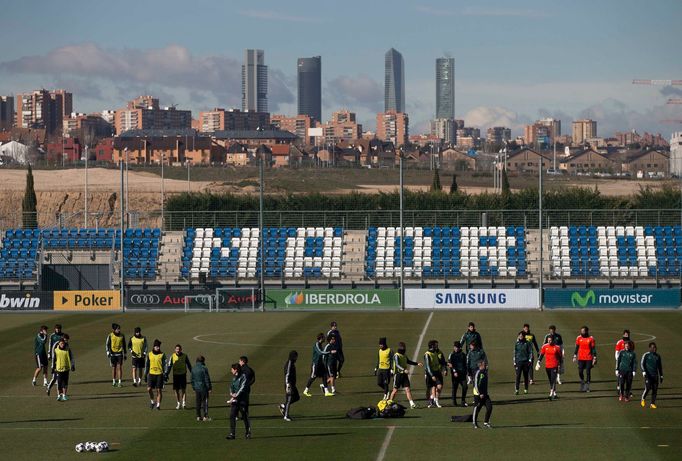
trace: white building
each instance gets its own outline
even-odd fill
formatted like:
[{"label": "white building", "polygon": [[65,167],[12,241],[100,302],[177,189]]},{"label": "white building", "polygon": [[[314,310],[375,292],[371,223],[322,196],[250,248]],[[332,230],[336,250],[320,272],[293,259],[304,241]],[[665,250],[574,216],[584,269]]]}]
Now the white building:
[{"label": "white building", "polygon": [[682,177],[682,132],[676,132],[672,134],[670,144],[670,174],[677,177]]}]

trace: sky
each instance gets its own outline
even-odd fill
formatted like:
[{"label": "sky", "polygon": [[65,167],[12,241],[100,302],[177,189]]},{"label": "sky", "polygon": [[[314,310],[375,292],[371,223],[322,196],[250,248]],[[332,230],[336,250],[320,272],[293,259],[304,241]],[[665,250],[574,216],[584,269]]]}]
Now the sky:
[{"label": "sky", "polygon": [[570,120],[584,117],[597,119],[599,136],[611,136],[616,131],[660,132],[668,138],[673,131],[682,129],[682,123],[661,123],[667,119],[682,119],[682,105],[666,105],[667,98],[682,97],[682,87],[632,85],[632,79],[682,79],[682,0],[574,0],[568,1],[504,0],[419,0],[327,1],[131,0],[4,0],[0,20],[0,94],[9,95],[39,88],[64,88],[74,93],[74,111],[91,112],[124,107],[126,101],[144,93],[159,96],[161,104],[195,111],[241,106],[241,65],[244,48],[263,48],[269,71],[269,112],[293,115],[296,111],[296,58],[322,56],[323,118],[327,120],[333,111],[345,108],[355,111],[366,129],[374,130],[376,113],[383,110],[384,53],[392,46],[402,53],[405,61],[406,103],[412,134],[425,131],[435,112],[435,59],[442,56],[455,57],[456,115],[472,127],[508,126],[521,135],[523,125],[548,115],[562,119],[563,133],[570,133]]}]

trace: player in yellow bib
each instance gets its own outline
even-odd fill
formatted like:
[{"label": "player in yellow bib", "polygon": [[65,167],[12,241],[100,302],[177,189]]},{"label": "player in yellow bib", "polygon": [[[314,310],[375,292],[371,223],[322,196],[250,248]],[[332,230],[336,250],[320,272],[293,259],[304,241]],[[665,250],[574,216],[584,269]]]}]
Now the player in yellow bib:
[{"label": "player in yellow bib", "polygon": [[145,378],[147,382],[147,388],[150,399],[150,409],[155,409],[160,410],[160,406],[162,399],[162,391],[164,382],[167,378],[164,373],[164,367],[166,359],[165,355],[160,351],[161,341],[155,338],[153,345],[152,351],[148,353],[146,357],[145,374]]},{"label": "player in yellow bib", "polygon": [[68,387],[69,375],[70,371],[75,371],[75,362],[73,358],[72,352],[68,344],[69,337],[66,333],[60,339],[52,354],[52,369],[55,374],[56,372],[58,391],[59,393],[57,397],[57,401],[67,401],[68,399],[67,393]]},{"label": "player in yellow bib", "polygon": [[119,324],[113,322],[112,327],[112,332],[107,336],[106,343],[106,353],[112,368],[112,386],[117,387],[122,387],[122,375],[123,361],[127,359],[125,337],[121,332],[121,328]]},{"label": "player in yellow bib", "polygon": [[132,360],[132,372],[133,386],[136,387],[141,384],[143,374],[145,367],[145,361],[147,354],[147,342],[146,337],[141,334],[141,327],[135,327],[133,335],[128,342],[128,349],[131,354]]}]

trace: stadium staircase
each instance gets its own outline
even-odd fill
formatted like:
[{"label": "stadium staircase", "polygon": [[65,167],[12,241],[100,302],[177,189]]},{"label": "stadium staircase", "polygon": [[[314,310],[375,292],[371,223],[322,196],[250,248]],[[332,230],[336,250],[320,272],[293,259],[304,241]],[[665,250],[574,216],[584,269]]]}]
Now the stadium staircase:
[{"label": "stadium staircase", "polygon": [[364,280],[365,270],[364,266],[366,245],[366,236],[367,232],[364,230],[346,230],[344,237],[344,254],[342,268],[342,276],[345,276],[347,282],[358,282]]},{"label": "stadium staircase", "polygon": [[184,231],[167,231],[162,236],[159,257],[157,280],[164,282],[177,282],[180,278],[181,259],[183,251],[183,239]]}]

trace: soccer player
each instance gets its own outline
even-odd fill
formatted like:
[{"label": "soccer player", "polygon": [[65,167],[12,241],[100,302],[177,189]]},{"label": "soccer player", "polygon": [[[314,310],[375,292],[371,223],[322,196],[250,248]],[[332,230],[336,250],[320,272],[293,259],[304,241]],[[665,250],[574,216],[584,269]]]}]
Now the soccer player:
[{"label": "soccer player", "polygon": [[311,374],[303,393],[307,398],[312,396],[309,389],[313,382],[319,377],[322,381],[320,387],[324,396],[333,396],[333,394],[327,389],[326,384],[327,383],[326,368],[324,361],[324,356],[330,353],[324,351],[323,343],[324,344],[325,337],[322,333],[318,333],[315,344],[313,345]]},{"label": "soccer player", "polygon": [[251,427],[248,412],[250,388],[248,384],[247,378],[242,372],[241,365],[234,363],[231,367],[231,372],[233,376],[233,380],[230,389],[230,393],[231,399],[226,402],[231,405],[230,416],[230,434],[225,438],[231,440],[235,439],[236,427],[236,423],[238,415],[244,422],[246,432],[245,437],[251,439]]},{"label": "soccer player", "polygon": [[[57,377],[58,394],[57,401],[66,401],[69,399],[67,395],[70,371],[75,371],[75,361],[71,350],[68,344],[69,337],[65,333],[59,340],[53,352],[52,361],[52,369]],[[48,389],[48,396],[49,394],[49,387]]]},{"label": "soccer player", "polygon": [[597,361],[596,346],[595,340],[589,333],[589,329],[587,326],[583,326],[580,331],[580,335],[576,338],[574,355],[573,356],[573,362],[577,362],[580,380],[580,392],[590,392],[591,370]]},{"label": "soccer player", "polygon": [[32,385],[36,387],[36,379],[42,370],[44,380],[43,386],[46,387],[48,385],[47,376],[47,371],[48,361],[46,349],[46,344],[48,339],[47,334],[47,326],[43,325],[40,328],[34,340],[34,350],[36,362],[36,367],[32,381]]},{"label": "soccer player", "polygon": [[336,341],[336,336],[330,334],[327,339],[327,344],[325,347],[324,351],[328,353],[324,358],[327,374],[327,381],[328,387],[331,391],[332,394],[335,394],[335,382],[338,372],[338,347]]},{"label": "soccer player", "polygon": [[526,332],[522,331],[518,334],[514,349],[513,362],[516,374],[515,385],[515,395],[519,394],[520,381],[522,374],[524,381],[524,394],[528,394],[529,380],[529,370],[532,366],[533,354],[531,343],[527,341],[527,337]]},{"label": "soccer player", "polygon": [[250,389],[255,383],[256,377],[255,372],[248,364],[248,356],[241,356],[239,359],[239,364],[241,365],[241,369],[247,380]]},{"label": "soccer player", "polygon": [[392,349],[387,346],[387,341],[386,337],[381,337],[379,340],[379,348],[377,356],[377,361],[374,372],[377,377],[377,384],[384,392],[382,400],[387,400],[389,397],[389,388],[391,369],[391,365],[393,354]]},{"label": "soccer player", "polygon": [[657,394],[659,383],[663,382],[662,360],[660,356],[657,352],[657,346],[655,342],[649,342],[649,351],[648,351],[642,355],[640,366],[645,382],[645,388],[641,398],[640,406],[645,407],[647,394],[651,391],[652,393],[650,408],[655,409],[657,408],[656,403]]},{"label": "soccer player", "polygon": [[626,341],[624,344],[624,349],[618,354],[616,366],[616,374],[618,378],[619,386],[619,401],[629,402],[630,398],[633,378],[635,376],[637,369],[637,364],[636,355],[632,348],[631,341]]},{"label": "soccer player", "polygon": [[484,350],[480,347],[478,343],[473,342],[469,344],[469,352],[467,355],[468,383],[472,381],[479,368],[478,364],[481,360],[486,364],[486,368],[488,364],[487,356]]},{"label": "soccer player", "polygon": [[164,372],[164,366],[166,359],[165,355],[161,350],[161,341],[154,339],[152,350],[147,354],[145,368],[145,378],[150,399],[150,409],[155,409],[160,410],[160,406],[162,399],[162,392],[165,380],[167,380],[167,376]]},{"label": "soccer player", "polygon": [[[548,337],[552,336],[553,338],[554,344],[560,347],[562,354],[562,359],[565,355],[565,353],[562,336],[556,331],[556,326],[551,324],[548,328],[549,332],[544,336],[543,344],[548,343]],[[557,374],[557,384],[562,385],[561,376],[564,372],[564,363],[563,358]]]},{"label": "soccer player", "polygon": [[210,421],[208,414],[208,408],[209,396],[212,390],[212,385],[208,369],[205,365],[205,358],[201,355],[196,358],[195,366],[192,368],[191,375],[191,379],[192,387],[195,392],[196,400],[196,417],[197,421]]},{"label": "soccer player", "polygon": [[132,359],[132,372],[133,386],[136,387],[141,384],[142,376],[144,374],[145,364],[145,359],[147,355],[147,342],[146,337],[141,334],[141,327],[135,327],[133,335],[128,342],[128,350],[130,351]]},{"label": "soccer player", "polygon": [[172,372],[173,378],[173,390],[175,391],[177,403],[176,410],[181,408],[186,409],[186,395],[187,379],[186,374],[188,370],[191,374],[192,367],[188,356],[182,351],[182,347],[180,344],[176,344],[174,352],[169,358],[166,365],[166,377]]},{"label": "soccer player", "polygon": [[62,324],[56,324],[54,328],[54,332],[50,335],[47,352],[48,356],[48,360],[53,359],[51,354],[54,349],[58,344],[60,339],[64,334],[62,330]]},{"label": "soccer player", "polygon": [[452,386],[452,394],[453,406],[457,406],[457,389],[461,386],[461,407],[467,407],[466,398],[468,387],[466,378],[467,374],[466,355],[463,351],[460,341],[454,341],[453,346],[453,350],[448,357],[447,364],[451,376]]},{"label": "soccer player", "polygon": [[442,354],[439,354],[438,343],[435,339],[428,342],[428,349],[424,355],[424,367],[427,378],[427,382],[430,382],[431,386],[430,403],[429,401],[428,407],[436,406],[438,408],[442,407],[439,402],[439,399],[443,384],[443,377],[442,370],[444,365],[441,361]]},{"label": "soccer player", "polygon": [[113,322],[112,327],[112,332],[107,337],[105,346],[107,357],[109,358],[112,369],[112,386],[117,387],[122,387],[122,375],[123,361],[127,359],[125,337],[121,332],[121,328],[119,324]]},{"label": "soccer player", "polygon": [[491,429],[490,420],[493,408],[492,402],[488,393],[488,374],[486,362],[482,361],[478,361],[478,368],[474,377],[474,401],[475,407],[473,413],[473,425],[474,429],[478,429],[479,427],[477,423],[478,419],[478,414],[484,405],[486,409],[484,425],[487,429]]},{"label": "soccer player", "polygon": [[343,344],[340,332],[339,333],[337,322],[333,320],[330,324],[330,329],[327,333],[327,337],[332,336],[336,337],[337,355],[337,373],[336,378],[340,377],[342,368],[345,361],[345,357],[343,353]]},{"label": "soccer player", "polygon": [[393,381],[393,389],[391,392],[389,400],[393,400],[397,394],[399,389],[404,389],[406,397],[407,397],[410,404],[410,409],[414,409],[418,406],[414,402],[411,392],[410,385],[408,365],[419,366],[423,366],[423,364],[410,360],[406,355],[406,344],[403,342],[399,342],[397,350],[392,359],[392,371],[394,376]]},{"label": "soccer player", "polygon": [[279,410],[283,417],[284,421],[290,422],[291,418],[289,412],[292,404],[300,400],[299,392],[296,386],[296,362],[298,358],[298,353],[294,350],[290,351],[288,359],[284,367],[285,395],[285,403],[279,404]]},{"label": "soccer player", "polygon": [[559,368],[563,360],[561,347],[554,344],[554,338],[549,336],[546,343],[542,346],[535,369],[539,371],[543,357],[545,360],[545,367],[549,382],[550,387],[549,400],[554,400],[557,398],[556,391],[556,382]]},{"label": "soccer player", "polygon": [[[531,354],[531,365],[534,358],[535,353],[539,354],[539,349],[538,344],[536,338],[534,334],[530,332],[530,328],[528,323],[525,323],[522,330],[526,337],[526,341],[532,345]],[[532,386],[534,383],[534,374],[532,366],[531,366],[529,371],[530,383]],[[532,351],[534,347],[534,352]]]},{"label": "soccer player", "polygon": [[[623,330],[622,338],[618,340],[615,346],[614,356],[616,363],[616,369],[618,364],[618,358],[619,354],[624,348],[625,342],[630,342],[630,332],[628,328]],[[617,382],[617,390],[620,396],[620,379]],[[631,350],[634,351],[635,347],[635,343],[631,343]]]},{"label": "soccer player", "polygon": [[476,330],[474,322],[469,322],[467,331],[463,334],[460,340],[464,351],[466,351],[467,355],[470,348],[470,344],[475,342],[483,350],[483,344],[481,335]]}]

